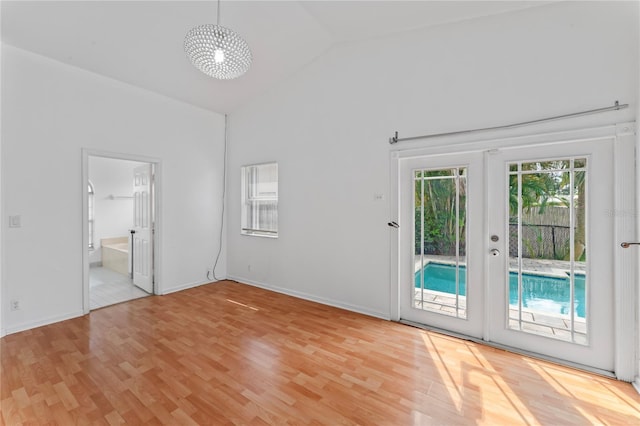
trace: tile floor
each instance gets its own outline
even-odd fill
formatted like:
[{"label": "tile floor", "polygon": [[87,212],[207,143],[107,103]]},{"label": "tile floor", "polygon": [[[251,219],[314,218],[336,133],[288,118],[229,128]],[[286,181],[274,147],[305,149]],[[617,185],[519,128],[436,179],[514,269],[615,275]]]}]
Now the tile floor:
[{"label": "tile floor", "polygon": [[89,274],[90,278],[90,308],[91,310],[135,299],[150,295],[131,283],[132,279],[128,275],[123,275],[109,269],[101,267],[92,267]]}]

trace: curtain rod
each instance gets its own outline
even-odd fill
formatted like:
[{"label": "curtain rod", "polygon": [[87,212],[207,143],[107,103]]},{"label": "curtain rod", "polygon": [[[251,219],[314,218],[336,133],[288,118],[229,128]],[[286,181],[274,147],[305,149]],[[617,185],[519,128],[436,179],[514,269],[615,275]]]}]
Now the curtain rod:
[{"label": "curtain rod", "polygon": [[418,136],[399,138],[396,130],[395,135],[389,138],[389,143],[394,144],[403,141],[434,138],[438,137],[456,135],[457,135],[503,129],[509,129],[514,128],[551,121],[593,114],[615,110],[619,110],[628,108],[628,104],[621,104],[617,101],[614,102],[616,103],[612,106],[584,111],[580,112],[550,117],[534,120],[505,125],[483,128],[450,132],[433,134]]}]

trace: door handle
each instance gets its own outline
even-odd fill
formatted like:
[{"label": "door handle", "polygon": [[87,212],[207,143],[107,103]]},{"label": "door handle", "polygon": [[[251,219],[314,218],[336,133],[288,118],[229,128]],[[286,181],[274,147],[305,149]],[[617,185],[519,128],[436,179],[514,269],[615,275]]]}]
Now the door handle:
[{"label": "door handle", "polygon": [[640,242],[622,242],[621,245],[622,248],[628,248],[632,245],[640,245]]}]

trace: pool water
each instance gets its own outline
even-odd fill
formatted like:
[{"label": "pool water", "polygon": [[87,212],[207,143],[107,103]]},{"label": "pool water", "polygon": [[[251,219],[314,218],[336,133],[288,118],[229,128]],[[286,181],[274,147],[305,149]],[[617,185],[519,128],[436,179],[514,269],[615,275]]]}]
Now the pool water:
[{"label": "pool water", "polygon": [[[569,275],[565,278],[528,274],[522,274],[522,285],[523,307],[533,309],[541,312],[568,315],[570,302],[570,286]],[[453,294],[456,294],[456,266],[430,262],[424,268],[423,280],[425,289]],[[574,307],[576,317],[585,318],[585,275],[575,274],[575,284]],[[517,308],[518,300],[518,274],[510,271],[509,278],[509,304]],[[462,265],[459,270],[459,295],[466,296],[466,268]],[[418,270],[415,274],[415,287],[420,289],[420,274]]]}]

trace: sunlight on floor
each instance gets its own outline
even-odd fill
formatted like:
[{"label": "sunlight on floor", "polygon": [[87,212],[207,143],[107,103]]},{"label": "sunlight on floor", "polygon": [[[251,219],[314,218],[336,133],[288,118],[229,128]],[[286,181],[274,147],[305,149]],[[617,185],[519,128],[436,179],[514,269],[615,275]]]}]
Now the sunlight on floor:
[{"label": "sunlight on floor", "polygon": [[245,307],[253,310],[257,311],[260,309],[241,303],[233,300],[227,299],[226,299],[228,302]]},{"label": "sunlight on floor", "polygon": [[[640,407],[635,399],[620,390],[628,384],[544,361],[515,354],[442,335],[425,331],[421,335],[425,347],[431,356],[433,367],[439,375],[443,386],[431,387],[428,393],[440,392],[440,401],[447,397],[449,406],[466,419],[481,423],[520,424],[546,424],[550,418],[561,419],[563,424],[599,424],[608,423],[602,419],[616,418],[622,424],[640,424]],[[521,376],[522,380],[509,379]]]},{"label": "sunlight on floor", "polygon": [[[617,409],[618,414],[637,418],[640,425],[640,406],[621,392],[616,392],[615,384],[620,382],[612,382],[605,378],[593,380],[591,376],[583,376],[582,372],[565,371],[561,366],[547,365],[540,361],[534,360],[527,360],[528,366],[539,374],[541,378],[559,394],[567,400],[573,401],[572,407],[583,416],[588,423],[593,424],[602,423],[602,419],[596,413],[608,411],[611,403],[621,401],[626,404],[621,407],[629,409]],[[572,385],[558,379],[564,375],[572,379]],[[607,394],[612,394],[607,399]],[[595,394],[599,397],[594,398]]]},{"label": "sunlight on floor", "polygon": [[[467,348],[474,356],[477,360],[480,366],[476,371],[481,379],[477,386],[481,391],[489,392],[490,387],[487,387],[486,379],[490,380],[500,392],[509,404],[518,414],[521,419],[526,422],[531,419],[535,418],[527,406],[511,388],[500,374],[477,347],[473,345],[467,344]],[[485,398],[488,400],[492,400],[492,398]]]},{"label": "sunlight on floor", "polygon": [[446,389],[449,393],[451,400],[454,404],[458,412],[462,414],[462,408],[463,396],[460,392],[460,387],[454,378],[451,372],[446,366],[442,356],[438,350],[436,345],[433,341],[433,336],[424,332],[422,336],[426,347],[432,355],[434,366],[440,374]]}]

